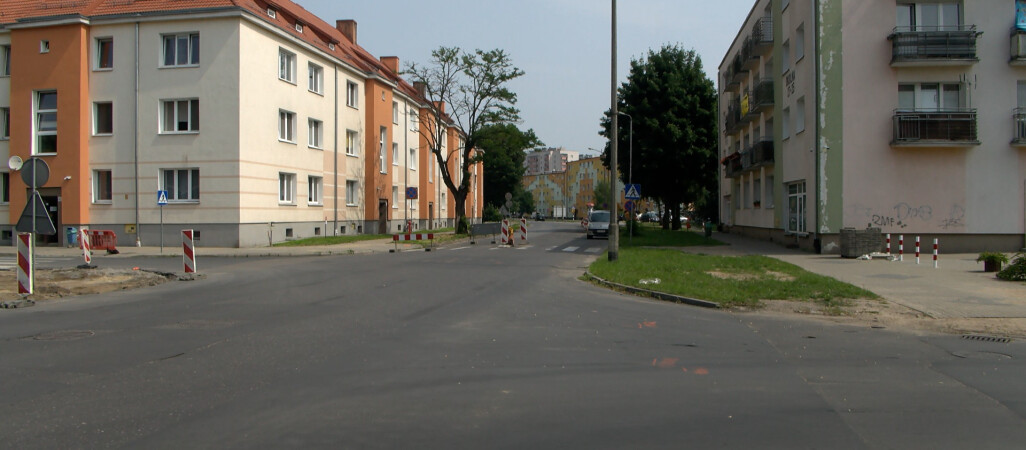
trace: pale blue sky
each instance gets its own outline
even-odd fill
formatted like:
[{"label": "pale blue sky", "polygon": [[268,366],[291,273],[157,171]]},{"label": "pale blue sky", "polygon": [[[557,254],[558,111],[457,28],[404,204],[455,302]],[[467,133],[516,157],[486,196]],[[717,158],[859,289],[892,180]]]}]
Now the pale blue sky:
[{"label": "pale blue sky", "polygon": [[[586,152],[588,148],[601,149],[606,141],[597,134],[602,113],[610,106],[610,30],[611,2],[607,0],[451,0],[433,1],[411,0],[372,1],[296,0],[305,8],[331,24],[337,19],[355,19],[358,24],[358,43],[376,56],[398,56],[404,67],[409,62],[427,63],[432,50],[442,46],[457,46],[469,50],[503,48],[526,74],[512,84],[522,115],[521,129],[532,128],[545,144]],[[621,82],[627,79],[630,59],[644,57],[649,49],[657,49],[667,42],[699,52],[708,77],[715,81],[716,68],[753,5],[755,0],[618,0],[618,77]]]}]

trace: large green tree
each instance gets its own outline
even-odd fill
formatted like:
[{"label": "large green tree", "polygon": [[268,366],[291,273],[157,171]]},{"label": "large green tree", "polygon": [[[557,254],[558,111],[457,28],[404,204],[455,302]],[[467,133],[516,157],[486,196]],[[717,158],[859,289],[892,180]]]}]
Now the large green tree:
[{"label": "large green tree", "polygon": [[[508,82],[525,74],[513,65],[509,56],[501,49],[466,52],[457,47],[441,47],[431,52],[431,61],[427,64],[410,64],[404,72],[414,83],[423,86],[428,114],[426,122],[421,124],[420,131],[438,164],[443,182],[451,194],[456,206],[457,234],[468,233],[465,202],[470,190],[470,166],[480,160],[473,152],[480,147],[481,130],[493,124],[516,123],[519,119],[519,112],[514,106],[517,100],[516,94],[508,88]],[[452,126],[461,134],[461,145],[456,148],[446,147],[447,131]],[[450,169],[448,161],[458,157],[455,171]]]},{"label": "large green tree", "polygon": [[509,123],[487,125],[480,130],[479,148],[483,150],[484,182],[484,202],[498,208],[504,205],[506,192],[511,193],[517,198],[523,190],[522,180],[525,170],[524,164],[525,156],[524,150],[544,145],[537,137],[532,129],[521,131],[516,125]]},{"label": "large green tree", "polygon": [[[660,200],[665,206],[669,220],[662,221],[664,228],[680,229],[681,204],[694,204],[701,216],[716,217],[716,196],[717,188],[716,93],[713,82],[704,73],[701,59],[694,50],[686,50],[677,45],[665,45],[657,51],[650,50],[646,58],[632,60],[628,80],[618,89],[618,110],[631,118],[621,116],[618,121],[618,161],[621,179],[626,182],[633,162],[633,182],[642,185],[642,195]],[[611,123],[608,110],[602,121],[600,135],[609,138]],[[602,159],[609,168],[609,144]],[[631,151],[631,123],[633,119],[633,151]]]}]

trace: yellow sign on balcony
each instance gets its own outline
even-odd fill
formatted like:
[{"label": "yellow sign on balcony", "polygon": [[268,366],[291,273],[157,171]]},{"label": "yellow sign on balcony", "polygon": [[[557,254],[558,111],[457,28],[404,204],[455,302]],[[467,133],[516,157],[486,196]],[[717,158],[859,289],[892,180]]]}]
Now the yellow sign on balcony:
[{"label": "yellow sign on balcony", "polygon": [[748,114],[749,110],[749,97],[747,93],[741,97],[741,115],[743,116]]}]

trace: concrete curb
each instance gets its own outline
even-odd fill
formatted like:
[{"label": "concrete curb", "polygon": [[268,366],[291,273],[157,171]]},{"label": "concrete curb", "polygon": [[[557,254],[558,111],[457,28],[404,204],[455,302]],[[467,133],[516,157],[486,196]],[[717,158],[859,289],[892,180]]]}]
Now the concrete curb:
[{"label": "concrete curb", "polygon": [[719,309],[722,308],[718,303],[671,294],[655,291],[628,286],[606,280],[591,274],[590,271],[586,271],[585,276],[603,285],[625,291],[632,294],[645,296],[655,298],[661,300],[708,308]]}]

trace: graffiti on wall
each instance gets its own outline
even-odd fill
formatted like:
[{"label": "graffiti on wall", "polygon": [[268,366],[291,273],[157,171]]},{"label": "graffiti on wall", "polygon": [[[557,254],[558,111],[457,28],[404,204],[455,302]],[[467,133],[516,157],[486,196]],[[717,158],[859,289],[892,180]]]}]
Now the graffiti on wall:
[{"label": "graffiti on wall", "polygon": [[893,228],[902,229],[912,226],[920,227],[934,225],[946,230],[965,228],[965,209],[960,205],[953,203],[946,214],[940,214],[935,219],[935,211],[933,205],[918,205],[906,202],[900,202],[885,208],[878,208],[857,204],[848,207],[848,211],[852,217],[864,218],[867,227]]}]

